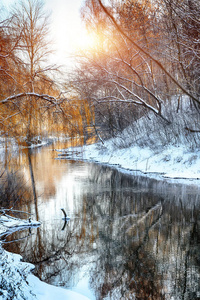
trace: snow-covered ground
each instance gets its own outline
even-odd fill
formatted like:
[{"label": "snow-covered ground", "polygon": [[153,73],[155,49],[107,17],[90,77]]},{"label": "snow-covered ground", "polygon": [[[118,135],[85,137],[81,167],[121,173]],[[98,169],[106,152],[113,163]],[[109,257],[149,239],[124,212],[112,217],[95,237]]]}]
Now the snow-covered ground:
[{"label": "snow-covered ground", "polygon": [[[52,286],[40,280],[30,272],[34,267],[33,265],[25,262],[21,261],[22,257],[20,255],[7,252],[2,247],[0,242],[0,300],[5,300],[9,299],[16,300],[20,300],[24,299],[29,300],[65,300],[63,299],[72,300],[88,300],[88,298],[82,295],[69,290],[58,287]],[[0,216],[0,236],[7,234],[20,229],[23,227],[34,226],[39,226],[39,223],[34,221],[21,220],[7,216]]]},{"label": "snow-covered ground", "polygon": [[125,148],[116,147],[116,139],[110,139],[112,140],[105,141],[104,144],[100,143],[84,146],[79,148],[65,149],[60,153],[58,153],[58,157],[63,158],[71,158],[97,162],[114,166],[130,173],[137,172],[141,172],[150,177],[155,177],[159,179],[166,178],[177,179],[188,179],[186,181],[196,180],[196,184],[200,184],[197,182],[200,178],[200,153],[197,151],[190,151],[183,146],[169,146],[157,151],[147,148],[142,148],[137,145]]}]

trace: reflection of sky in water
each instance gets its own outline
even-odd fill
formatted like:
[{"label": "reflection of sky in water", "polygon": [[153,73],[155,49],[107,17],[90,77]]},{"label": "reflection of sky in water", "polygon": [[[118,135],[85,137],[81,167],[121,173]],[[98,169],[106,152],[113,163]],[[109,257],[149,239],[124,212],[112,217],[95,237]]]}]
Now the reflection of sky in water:
[{"label": "reflection of sky in water", "polygon": [[79,270],[79,274],[78,275],[79,279],[78,284],[72,287],[72,290],[81,294],[88,297],[89,299],[93,300],[93,299],[95,300],[96,298],[94,294],[91,289],[90,284],[90,277],[89,272],[88,272],[91,267],[87,265],[85,265]]},{"label": "reflection of sky in water", "polygon": [[[77,162],[71,163],[67,161],[62,161],[62,175],[57,178],[56,174],[57,170],[55,168],[55,172],[53,175],[53,183],[55,187],[55,195],[51,195],[48,199],[45,198],[46,190],[38,199],[38,205],[39,219],[42,223],[41,228],[41,232],[44,231],[43,235],[48,231],[48,237],[46,237],[46,244],[57,244],[61,238],[61,244],[63,243],[65,231],[71,231],[76,232],[78,228],[75,228],[74,221],[77,225],[77,221],[81,216],[81,212],[83,195],[87,189],[87,185],[85,180],[80,180],[88,177],[90,168],[81,163]],[[73,272],[70,282],[66,283],[66,287],[86,296],[92,299],[96,299],[89,284],[90,278],[89,271],[93,264],[93,262],[88,259],[87,263],[76,270],[75,275]],[[63,286],[64,282],[63,278],[65,278],[65,270],[62,270],[63,275],[59,276],[53,280],[53,284],[59,285]],[[60,208],[63,208],[71,219],[66,225],[63,232],[61,229],[64,225],[63,214]],[[49,189],[48,185],[43,185],[47,190]],[[40,185],[38,190],[41,190]],[[34,210],[34,204],[33,206],[33,212]]]},{"label": "reflection of sky in water", "polygon": [[[55,185],[55,195],[53,195],[46,200],[45,198],[45,194],[40,196],[38,200],[39,216],[41,221],[50,220],[48,219],[64,217],[63,213],[61,212],[61,208],[64,208],[68,216],[72,217],[76,215],[79,211],[80,207],[82,204],[82,196],[87,188],[86,182],[80,180],[81,177],[88,177],[88,168],[78,163],[72,165],[72,168],[67,160],[67,171],[63,173],[62,177],[58,180],[55,175],[53,184]],[[48,210],[47,207],[47,200],[48,202]],[[48,189],[48,186],[45,188]]]}]

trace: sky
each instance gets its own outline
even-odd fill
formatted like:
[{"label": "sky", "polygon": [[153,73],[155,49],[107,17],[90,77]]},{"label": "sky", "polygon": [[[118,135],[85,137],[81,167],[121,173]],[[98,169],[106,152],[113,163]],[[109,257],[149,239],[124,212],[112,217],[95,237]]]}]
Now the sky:
[{"label": "sky", "polygon": [[[83,23],[80,17],[80,9],[83,5],[85,1],[83,0],[44,0],[46,10],[51,12],[51,31],[52,39],[54,44],[55,54],[52,58],[54,61],[54,63],[71,65],[74,61],[71,57],[77,52],[78,48],[83,48],[88,46],[91,41],[90,41]],[[17,4],[21,0],[0,0],[0,4],[1,2],[6,8],[15,3]]]},{"label": "sky", "polygon": [[47,9],[48,9],[52,12],[51,16],[52,22],[52,30],[53,40],[55,41],[55,45],[57,56],[58,63],[62,64],[63,63],[70,63],[71,59],[69,59],[78,49],[81,45],[81,41],[84,42],[84,37],[86,40],[86,31],[80,17],[80,7],[84,4],[84,0],[45,0]]}]

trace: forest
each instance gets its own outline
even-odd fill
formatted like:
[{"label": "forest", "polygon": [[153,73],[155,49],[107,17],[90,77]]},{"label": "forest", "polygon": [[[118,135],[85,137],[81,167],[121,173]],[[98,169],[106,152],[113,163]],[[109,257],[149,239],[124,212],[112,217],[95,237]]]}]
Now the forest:
[{"label": "forest", "polygon": [[[9,11],[5,17],[5,12],[1,8],[0,35],[0,126],[1,137],[13,137],[21,144],[27,143],[31,144],[35,137],[64,134],[69,137],[84,135],[84,143],[92,135],[104,140],[119,134],[127,127],[132,127],[133,142],[145,141],[148,146],[153,145],[148,133],[155,132],[154,141],[163,145],[170,143],[177,144],[182,142],[192,146],[198,146],[199,133],[200,75],[200,13],[198,0],[169,0],[107,1],[105,6],[101,0],[86,0],[81,10],[81,16],[88,30],[97,36],[95,46],[77,55],[77,66],[67,75],[62,75],[58,66],[50,64],[49,58],[53,53],[49,36],[49,17],[41,0],[27,0],[20,3]],[[145,129],[140,132],[141,118]]]}]

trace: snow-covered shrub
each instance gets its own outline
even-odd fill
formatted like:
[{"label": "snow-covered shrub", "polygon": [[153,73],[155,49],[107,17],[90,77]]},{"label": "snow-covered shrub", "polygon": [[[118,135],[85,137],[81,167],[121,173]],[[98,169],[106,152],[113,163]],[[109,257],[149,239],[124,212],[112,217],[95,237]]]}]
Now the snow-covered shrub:
[{"label": "snow-covered shrub", "polygon": [[189,150],[192,151],[200,147],[200,113],[190,101],[187,97],[179,97],[179,101],[178,103],[178,97],[170,100],[163,105],[162,114],[164,118],[158,116],[151,112],[143,116],[128,127],[117,137],[112,139],[113,141],[113,146],[117,148],[127,148],[131,146],[136,145],[142,148],[146,148],[147,147],[155,151],[155,152],[162,148],[170,145],[177,146],[182,145]]},{"label": "snow-covered shrub", "polygon": [[23,263],[19,260],[22,258],[18,255],[7,252],[1,248],[0,244],[0,299],[5,300],[29,300],[36,299],[26,279],[30,271],[33,267],[32,265],[27,263]]}]

